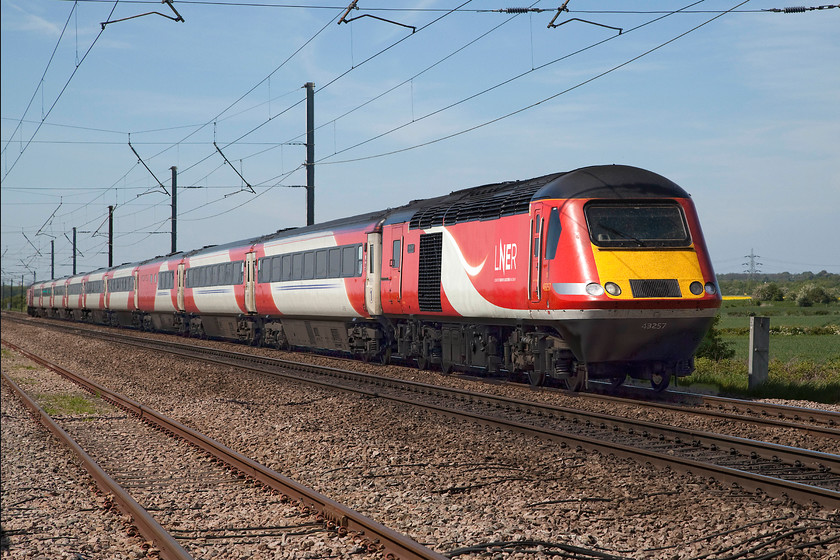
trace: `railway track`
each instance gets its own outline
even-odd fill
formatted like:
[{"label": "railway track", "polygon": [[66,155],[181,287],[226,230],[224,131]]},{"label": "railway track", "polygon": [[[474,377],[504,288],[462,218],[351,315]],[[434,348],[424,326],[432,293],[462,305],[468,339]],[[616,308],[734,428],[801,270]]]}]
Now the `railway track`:
[{"label": "railway track", "polygon": [[[840,439],[840,412],[700,394],[669,389],[661,393],[646,388],[623,386],[617,389],[605,383],[591,382],[589,392],[573,393],[578,397],[597,404],[599,408],[612,409],[616,405],[638,407],[748,424],[756,426],[786,429],[825,438]],[[141,334],[134,331],[118,331],[110,328],[32,319],[22,314],[7,314],[3,317],[20,322],[35,323],[42,327],[56,329],[79,334],[107,332],[103,339],[129,341],[146,338]],[[464,374],[456,374],[451,377],[483,381],[488,379]],[[350,368],[359,361],[343,358],[331,358],[338,361],[345,361]],[[544,387],[541,391],[566,393],[563,389]],[[290,360],[291,365],[299,362]]]},{"label": "railway track", "polygon": [[776,427],[800,429],[807,432],[837,439],[840,435],[840,413],[824,410],[771,403],[766,403],[676,390],[672,388],[658,394],[652,390],[633,387],[621,387],[619,391],[610,388],[608,384],[600,383],[590,383],[591,393],[604,402],[628,404],[643,400],[650,407],[665,410],[675,410],[724,419],[729,419]]},{"label": "railway track", "polygon": [[[108,331],[104,336],[107,340],[248,369],[262,373],[285,376],[321,386],[344,390],[427,408],[437,412],[559,441],[565,444],[631,458],[641,462],[709,476],[752,490],[760,490],[770,495],[786,495],[802,503],[815,502],[831,508],[840,507],[840,456],[700,431],[685,429],[531,402],[324,367],[168,341],[134,337]],[[837,437],[830,430],[827,437]]]},{"label": "railway track", "polygon": [[[208,551],[207,542],[221,544],[228,553],[238,545],[248,545],[283,536],[319,534],[331,541],[337,550],[345,549],[347,556],[363,553],[367,557],[442,560],[442,556],[398,533],[292,480],[145,406],[4,341],[5,345],[115,406],[98,417],[53,419],[4,372],[3,378],[41,422],[78,455],[101,489],[110,494],[123,512],[131,516],[144,538],[154,543],[163,559],[192,559],[188,550]],[[219,523],[207,512],[220,502],[225,505],[223,522]],[[191,523],[194,512],[200,512],[201,523]]]}]

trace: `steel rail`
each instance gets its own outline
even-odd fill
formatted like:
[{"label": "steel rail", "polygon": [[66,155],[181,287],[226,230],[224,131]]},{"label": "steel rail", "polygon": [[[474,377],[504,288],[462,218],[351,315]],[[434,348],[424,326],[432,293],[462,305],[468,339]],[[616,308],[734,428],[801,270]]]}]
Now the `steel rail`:
[{"label": "steel rail", "polygon": [[[696,441],[720,448],[734,450],[748,455],[757,454],[766,458],[804,464],[818,470],[840,473],[840,456],[826,453],[742,438],[624,418],[602,413],[588,412],[570,408],[501,396],[392,378],[275,358],[166,341],[160,341],[127,337],[125,343],[157,350],[164,349],[177,355],[197,358],[221,364],[247,368],[262,373],[282,374],[257,367],[244,366],[243,362],[258,364],[273,367],[293,368],[318,374],[326,374],[340,379],[359,380],[374,386],[391,386],[421,393],[435,393],[443,396],[454,395],[462,401],[481,402],[492,407],[545,416],[563,417],[590,424],[601,423],[625,429],[640,429],[678,441]],[[380,390],[364,393],[384,397]],[[297,380],[296,376],[285,376]],[[325,386],[335,387],[332,383]]]},{"label": "steel rail", "polygon": [[[369,390],[344,386],[286,375],[278,374],[285,377],[334,390],[340,390],[379,398],[402,404],[421,407],[448,416],[461,419],[467,418],[478,423],[559,442],[570,443],[582,448],[631,459],[660,467],[677,468],[683,471],[710,477],[736,484],[746,489],[762,491],[771,495],[785,495],[801,503],[814,503],[833,508],[840,507],[840,492],[829,489],[777,478],[714,464],[671,455],[614,442],[595,440],[588,436],[546,428],[491,416],[476,414],[421,402],[414,399],[390,396],[375,388]],[[419,392],[455,392],[466,399],[486,396],[463,391],[414,382],[396,380],[341,370],[335,370],[338,376],[346,377],[365,376],[370,378],[375,386],[384,386],[392,382],[411,385]],[[602,417],[615,421],[615,417],[588,413],[500,397],[487,396],[492,400],[514,407],[539,409],[544,408],[568,413],[586,421]],[[836,467],[840,473],[840,457],[812,451],[788,448],[797,461],[803,458],[800,451],[826,468]],[[252,370],[260,373],[279,374],[252,366],[244,366],[225,359],[202,359]],[[708,433],[709,437],[722,438],[730,445],[740,447],[739,443],[747,446],[751,441]],[[777,453],[783,453],[786,447],[762,442],[754,442],[772,449]],[[242,353],[243,358],[257,362],[276,360]],[[307,369],[328,370],[333,368],[306,365]],[[644,422],[647,426],[680,431],[675,429]],[[301,366],[296,362],[290,362],[296,366]],[[222,351],[210,349],[213,353]],[[639,422],[632,422],[638,428]]]},{"label": "steel rail", "polygon": [[[591,392],[580,396],[623,404],[637,405],[641,402],[650,407],[691,413],[785,428],[799,429],[813,434],[840,440],[840,412],[747,400],[675,390],[670,390],[657,394],[648,389],[637,388],[641,398],[606,393],[610,384],[599,382],[590,382]],[[618,390],[632,395],[634,388],[621,386]],[[761,417],[744,416],[744,414],[753,414]],[[811,426],[801,422],[812,422]],[[733,414],[738,411],[743,414]]]},{"label": "steel rail", "polygon": [[3,371],[2,378],[17,395],[39,422],[43,425],[77,456],[98,487],[104,492],[111,495],[122,512],[131,517],[139,532],[145,540],[153,543],[160,551],[160,555],[167,560],[192,560],[192,556],[127,492],[103,470],[89,454]]},{"label": "steel rail", "polygon": [[444,556],[427,548],[407,537],[277,472],[264,466],[216,441],[142,404],[35,355],[3,339],[3,343],[31,360],[60,374],[107,401],[174,435],[187,441],[244,474],[271,488],[287,495],[309,509],[317,512],[334,527],[343,532],[352,532],[358,534],[370,552],[381,551],[386,558],[405,560],[447,560]]},{"label": "steel rail", "polygon": [[[817,470],[840,473],[840,456],[740,438],[678,428],[555,406],[409,381],[274,358],[167,341],[126,337],[115,342],[169,352],[175,355],[246,369],[260,373],[278,376],[330,389],[377,397],[399,403],[425,408],[451,417],[468,418],[480,423],[575,445],[587,449],[628,458],[662,467],[674,468],[734,483],[751,490],[759,490],[771,495],[785,495],[801,503],[815,503],[834,508],[840,507],[840,492],[829,489],[664,453],[559,430],[554,430],[493,416],[465,412],[386,394],[379,388],[389,385],[410,387],[410,391],[428,394],[453,394],[463,401],[486,401],[496,408],[505,408],[518,411],[529,411],[537,415],[566,417],[588,424],[604,423],[630,430],[643,429],[677,440],[690,441],[703,440],[706,445],[738,451],[749,456],[759,452],[768,459],[778,458],[793,463],[807,463]],[[322,374],[326,372],[339,379],[363,379],[374,387],[370,389],[343,386],[268,370],[261,366],[292,368]]]},{"label": "steel rail", "polygon": [[792,419],[798,421],[806,420],[811,422],[824,424],[834,427],[840,426],[840,413],[773,403],[757,403],[724,397],[702,395],[702,402],[708,406],[760,414],[764,415],[771,411],[779,418]]},{"label": "steel rail", "polygon": [[[794,465],[805,463],[818,472],[840,473],[840,456],[745,439],[677,428],[554,406],[443,387],[291,361],[174,342],[120,335],[109,331],[100,335],[110,341],[157,350],[163,349],[174,354],[290,378],[300,382],[305,382],[330,388],[385,398],[399,402],[430,408],[427,404],[386,395],[375,389],[371,391],[338,386],[332,383],[301,379],[295,376],[266,370],[262,367],[244,365],[243,361],[264,366],[289,368],[321,374],[327,372],[337,378],[364,380],[374,386],[401,385],[419,393],[455,394],[462,400],[491,402],[497,408],[507,408],[513,410],[527,410],[537,415],[557,415],[588,423],[604,423],[622,428],[632,435],[637,428],[660,434],[660,438],[669,437],[676,441],[702,441],[713,449],[718,448],[734,450],[750,456],[759,455],[770,461],[785,460]],[[717,465],[724,470],[705,470],[710,474],[718,473],[719,478],[736,480],[740,477],[752,489],[763,488],[779,494],[786,494],[799,501],[814,502],[836,508],[840,503],[840,493],[830,489],[817,487]],[[599,440],[596,446],[591,436],[582,438],[568,432],[557,432],[576,444],[601,451],[613,452],[607,442]],[[659,453],[656,460],[645,458],[645,462],[655,462],[659,465],[678,466],[679,460],[671,455]],[[710,463],[683,463],[681,468],[694,471],[703,470],[698,466]],[[440,412],[458,415],[463,413],[437,406]],[[630,452],[621,456],[637,458],[645,453]],[[487,417],[491,423],[505,422],[496,417]],[[759,486],[754,480],[764,481]]]},{"label": "steel rail", "polygon": [[[627,392],[636,389],[645,397],[653,396],[655,400],[605,393],[609,384],[593,381],[590,386],[591,392],[575,394],[580,398],[636,406],[642,405],[652,408],[731,420],[758,425],[800,430],[808,434],[840,440],[840,412],[753,401],[703,394],[669,390],[664,393],[651,395],[651,390],[631,387],[619,387],[619,391]],[[76,323],[68,324],[38,321],[39,326],[73,332],[102,332],[85,328]],[[136,339],[136,337],[109,331],[108,338]],[[19,317],[5,312],[3,316],[19,322],[28,322],[26,316]],[[726,410],[761,416],[759,417],[731,413]],[[683,401],[683,405],[669,400],[674,398]],[[458,374],[459,377],[474,378],[468,374]],[[554,390],[549,387],[541,390]],[[803,424],[804,420],[812,424]]]}]

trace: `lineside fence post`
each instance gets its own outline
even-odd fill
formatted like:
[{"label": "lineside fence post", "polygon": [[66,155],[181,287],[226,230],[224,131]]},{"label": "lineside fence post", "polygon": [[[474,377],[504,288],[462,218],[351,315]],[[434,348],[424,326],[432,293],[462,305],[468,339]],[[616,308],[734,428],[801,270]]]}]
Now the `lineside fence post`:
[{"label": "lineside fence post", "polygon": [[769,317],[757,317],[755,316],[750,318],[750,335],[749,342],[750,346],[749,365],[749,390],[755,389],[767,382],[769,374]]}]

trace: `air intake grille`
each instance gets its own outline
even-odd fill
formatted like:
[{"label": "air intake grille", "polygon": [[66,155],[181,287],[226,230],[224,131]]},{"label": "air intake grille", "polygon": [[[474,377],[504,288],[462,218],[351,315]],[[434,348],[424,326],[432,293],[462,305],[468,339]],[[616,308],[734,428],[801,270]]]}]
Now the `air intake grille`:
[{"label": "air intake grille", "polygon": [[420,235],[419,266],[418,293],[420,311],[437,312],[442,311],[441,304],[441,272],[442,250],[442,233]]},{"label": "air intake grille", "polygon": [[486,186],[453,193],[454,197],[448,197],[439,204],[419,209],[410,220],[410,229],[425,229],[444,225],[448,226],[468,221],[497,219],[501,217],[529,212],[531,198],[547,182],[548,178],[556,178],[551,176],[538,181],[530,181],[522,183],[515,182]]},{"label": "air intake grille", "polygon": [[656,280],[630,280],[631,290],[634,298],[654,298],[681,297],[681,291],[677,280],[669,279],[658,279]]}]

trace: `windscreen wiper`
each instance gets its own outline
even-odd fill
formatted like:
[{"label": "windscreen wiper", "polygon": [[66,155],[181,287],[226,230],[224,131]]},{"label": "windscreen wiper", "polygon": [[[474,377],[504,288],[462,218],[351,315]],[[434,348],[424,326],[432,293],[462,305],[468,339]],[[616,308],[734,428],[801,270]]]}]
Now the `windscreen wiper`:
[{"label": "windscreen wiper", "polygon": [[597,226],[609,232],[629,240],[636,242],[641,248],[646,246],[645,242],[640,239],[615,229],[600,222],[597,225]]}]

